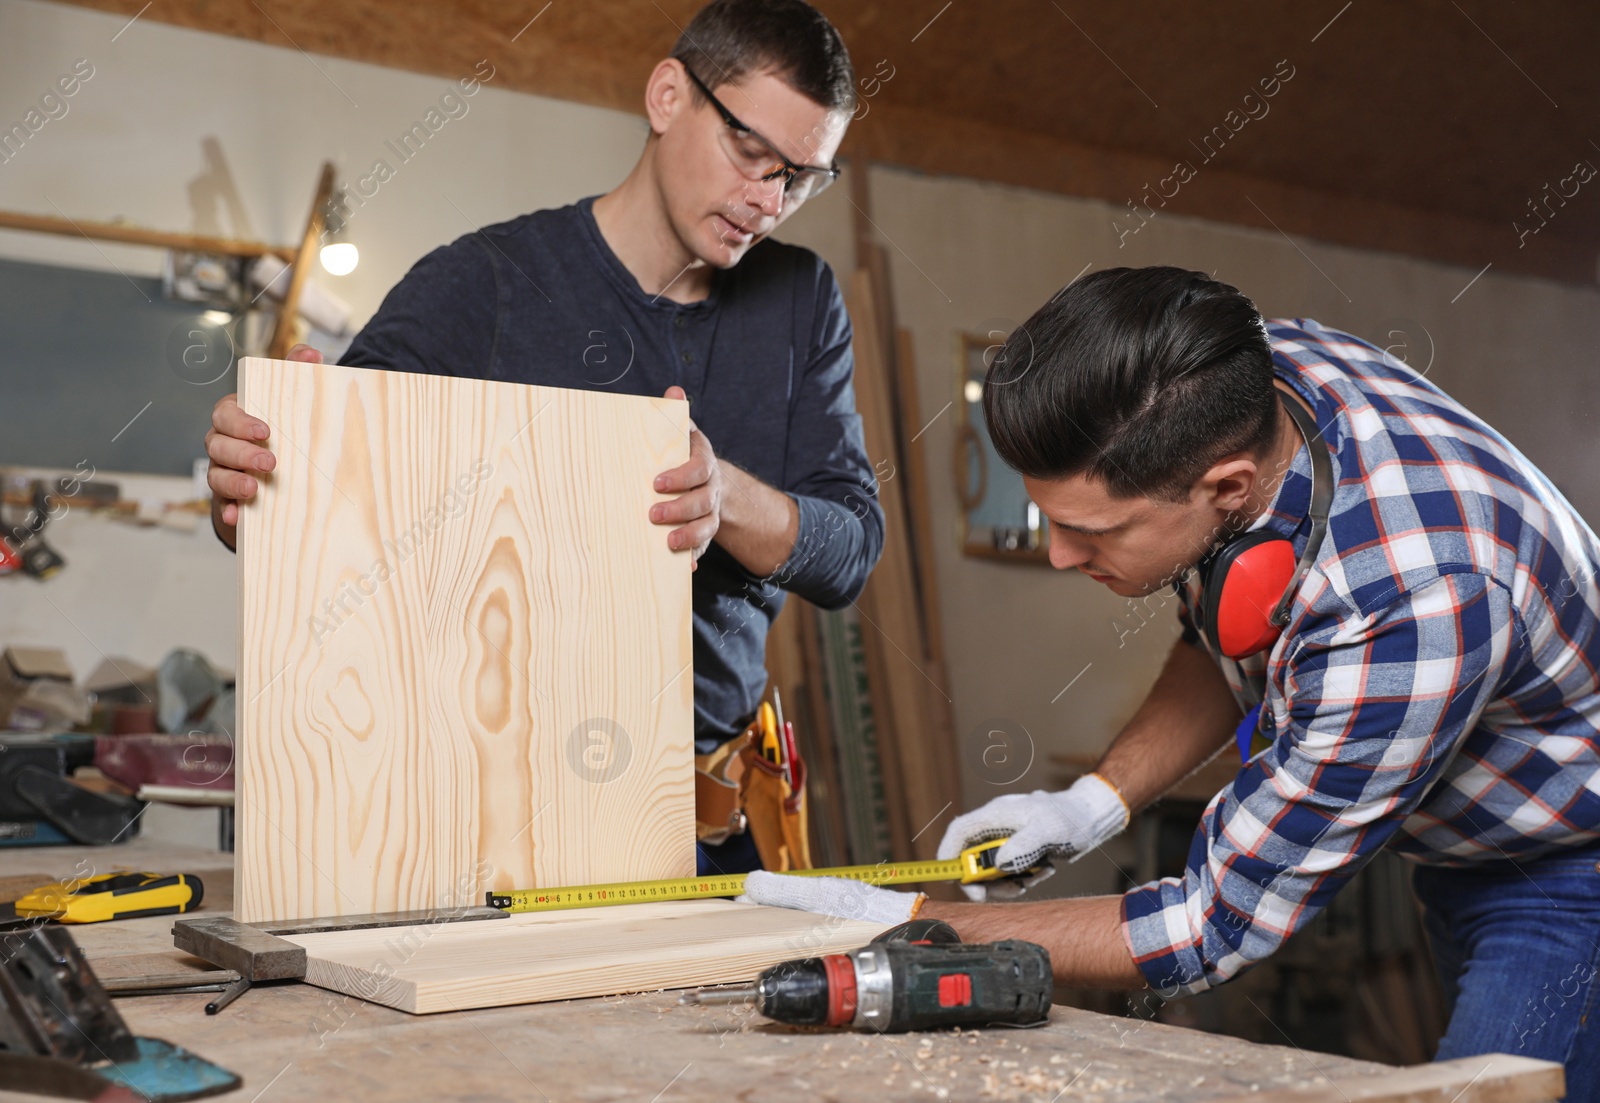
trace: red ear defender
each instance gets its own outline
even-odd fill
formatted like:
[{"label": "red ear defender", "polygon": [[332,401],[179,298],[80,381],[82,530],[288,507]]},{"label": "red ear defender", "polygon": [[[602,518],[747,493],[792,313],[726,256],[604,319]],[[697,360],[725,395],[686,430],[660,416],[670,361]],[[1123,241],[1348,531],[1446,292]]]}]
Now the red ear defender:
[{"label": "red ear defender", "polygon": [[1291,541],[1273,532],[1260,530],[1244,534],[1221,547],[1201,565],[1202,600],[1201,627],[1217,653],[1238,660],[1269,648],[1281,634],[1281,627],[1272,623],[1271,616],[1296,575],[1296,559]]},{"label": "red ear defender", "polygon": [[1335,486],[1330,453],[1314,418],[1280,389],[1276,397],[1297,426],[1311,456],[1312,492],[1307,517],[1312,524],[1305,548],[1297,560],[1290,540],[1265,528],[1243,533],[1210,552],[1198,565],[1202,589],[1198,625],[1216,652],[1230,659],[1241,659],[1272,647],[1289,619],[1291,604],[1316,559],[1326,533]]}]

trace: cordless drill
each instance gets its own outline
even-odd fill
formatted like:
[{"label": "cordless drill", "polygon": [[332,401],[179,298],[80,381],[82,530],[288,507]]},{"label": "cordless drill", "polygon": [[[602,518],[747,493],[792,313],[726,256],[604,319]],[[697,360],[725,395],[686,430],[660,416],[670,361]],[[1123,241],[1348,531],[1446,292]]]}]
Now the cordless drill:
[{"label": "cordless drill", "polygon": [[764,970],[752,987],[705,989],[685,994],[681,1002],[699,1004],[752,1003],[764,1016],[787,1024],[829,1026],[888,1032],[994,1025],[1028,1026],[1047,1020],[1052,997],[1052,974],[1048,953],[1042,946],[1018,940],[966,945],[949,925],[937,920],[914,920],[883,933],[870,944],[852,952],[788,961]]}]

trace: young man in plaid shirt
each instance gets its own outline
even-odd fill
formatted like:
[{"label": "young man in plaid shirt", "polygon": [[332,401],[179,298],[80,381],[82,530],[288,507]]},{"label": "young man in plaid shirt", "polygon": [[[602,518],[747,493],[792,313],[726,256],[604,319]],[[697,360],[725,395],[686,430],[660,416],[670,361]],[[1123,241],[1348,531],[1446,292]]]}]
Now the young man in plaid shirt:
[{"label": "young man in plaid shirt", "polygon": [[[1248,298],[1200,273],[1156,268],[1097,272],[1064,289],[1009,339],[985,388],[985,412],[994,443],[1051,522],[1050,558],[1133,598],[1175,585],[1184,632],[1146,701],[1092,773],[1064,792],[1003,796],[951,824],[940,857],[983,839],[1011,836],[997,860],[1012,871],[1092,850],[1236,735],[1249,761],[1204,811],[1184,873],[1113,896],[1007,904],[927,904],[919,914],[947,919],[969,940],[1022,936],[1047,946],[1061,983],[1153,988],[1165,998],[1208,990],[1270,955],[1386,845],[1411,860],[1452,1014],[1440,1059],[1499,1051],[1565,1062],[1570,1100],[1600,1098],[1600,696],[1600,541],[1548,479],[1495,430],[1408,368],[1362,340],[1305,320],[1263,321]],[[914,913],[918,897],[846,884],[756,874],[747,892],[756,901],[894,922]],[[1225,631],[1219,556],[1249,584],[1248,547],[1279,544],[1284,575],[1243,603],[1259,628],[1282,599],[1281,635],[1268,629],[1255,654]]]}]

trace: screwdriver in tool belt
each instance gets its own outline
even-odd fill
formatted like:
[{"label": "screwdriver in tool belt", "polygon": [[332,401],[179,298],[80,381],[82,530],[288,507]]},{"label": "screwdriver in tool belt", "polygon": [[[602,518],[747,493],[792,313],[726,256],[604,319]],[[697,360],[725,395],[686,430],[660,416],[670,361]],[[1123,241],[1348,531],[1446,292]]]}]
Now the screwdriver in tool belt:
[{"label": "screwdriver in tool belt", "polygon": [[1049,954],[1042,946],[1019,940],[963,945],[953,928],[939,920],[914,920],[882,934],[869,945],[849,953],[788,961],[764,970],[753,986],[695,990],[680,998],[686,1004],[753,1004],[762,1015],[783,1023],[891,1032],[992,1025],[1030,1026],[1047,1020],[1053,992]]},{"label": "screwdriver in tool belt", "polygon": [[772,703],[763,701],[758,708],[756,724],[761,737],[759,748],[760,757],[771,765],[781,768],[783,755],[781,736],[776,711]]}]

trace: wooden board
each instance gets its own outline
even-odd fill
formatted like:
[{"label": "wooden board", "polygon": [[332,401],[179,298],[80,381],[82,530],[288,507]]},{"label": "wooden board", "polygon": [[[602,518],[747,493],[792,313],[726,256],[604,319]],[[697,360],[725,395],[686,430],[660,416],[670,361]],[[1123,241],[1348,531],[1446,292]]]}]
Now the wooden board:
[{"label": "wooden board", "polygon": [[409,1012],[427,1013],[671,988],[749,981],[762,969],[781,961],[858,948],[883,931],[884,926],[718,899],[516,915],[500,920],[285,937],[307,949],[307,982]]},{"label": "wooden board", "polygon": [[684,402],[396,372],[245,358],[239,372],[240,404],[270,425],[278,466],[239,515],[238,918],[246,922],[448,907],[481,902],[484,890],[684,876],[694,873],[690,557],[668,551],[664,529],[649,522],[653,476],[688,459],[687,406]]}]

